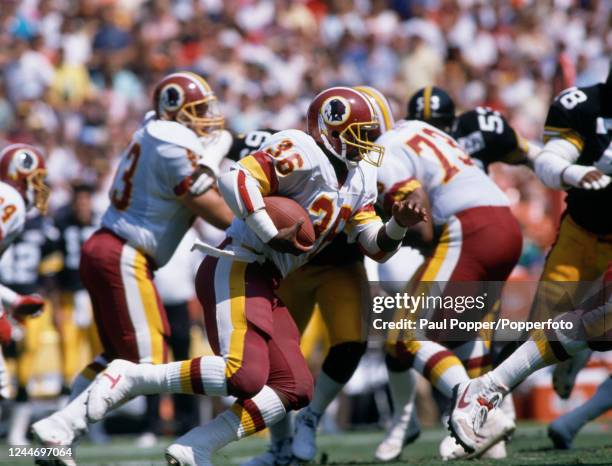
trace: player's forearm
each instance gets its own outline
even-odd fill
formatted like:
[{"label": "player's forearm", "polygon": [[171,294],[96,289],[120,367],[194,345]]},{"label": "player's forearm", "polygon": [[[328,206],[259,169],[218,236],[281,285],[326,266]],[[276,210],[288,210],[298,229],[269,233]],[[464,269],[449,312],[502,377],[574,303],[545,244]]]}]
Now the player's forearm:
[{"label": "player's forearm", "polygon": [[272,220],[266,211],[264,201],[257,182],[242,170],[237,169],[229,172],[221,176],[218,181],[220,192],[230,208],[236,216],[244,220],[247,225],[254,231],[261,240],[266,243],[279,233]]},{"label": "player's forearm", "polygon": [[[554,189],[567,189],[568,185],[563,176],[572,175],[575,170],[570,167],[578,167],[577,165],[573,165],[580,155],[577,148],[572,144],[565,140],[556,138],[547,142],[535,159],[534,164],[535,171],[539,179],[547,186]],[[566,170],[570,170],[569,174]]]},{"label": "player's forearm", "polygon": [[215,227],[223,230],[229,227],[234,216],[232,211],[218,192],[214,189],[210,189],[203,194],[195,197],[188,194],[183,198],[184,205],[191,210],[191,212]]},{"label": "player's forearm", "polygon": [[360,247],[364,253],[377,262],[384,262],[394,255],[396,251],[400,248],[403,239],[408,229],[403,227],[392,217],[388,222],[378,228],[369,228],[360,234],[358,240]]}]

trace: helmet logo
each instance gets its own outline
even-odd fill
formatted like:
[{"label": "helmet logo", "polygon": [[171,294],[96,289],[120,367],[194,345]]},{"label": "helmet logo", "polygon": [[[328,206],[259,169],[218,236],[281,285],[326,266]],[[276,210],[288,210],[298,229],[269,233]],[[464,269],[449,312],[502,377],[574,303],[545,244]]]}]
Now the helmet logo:
[{"label": "helmet logo", "polygon": [[171,83],[166,86],[161,90],[160,97],[160,106],[163,107],[159,110],[173,112],[179,109],[183,105],[184,101],[184,93],[182,89],[179,85]]},{"label": "helmet logo", "polygon": [[16,167],[19,172],[28,173],[32,171],[36,168],[38,164],[36,159],[30,152],[25,150],[21,150],[15,154],[15,161]]},{"label": "helmet logo", "polygon": [[338,96],[334,96],[327,100],[322,107],[322,113],[325,123],[334,126],[341,125],[347,121],[350,115],[350,105],[345,98]]}]

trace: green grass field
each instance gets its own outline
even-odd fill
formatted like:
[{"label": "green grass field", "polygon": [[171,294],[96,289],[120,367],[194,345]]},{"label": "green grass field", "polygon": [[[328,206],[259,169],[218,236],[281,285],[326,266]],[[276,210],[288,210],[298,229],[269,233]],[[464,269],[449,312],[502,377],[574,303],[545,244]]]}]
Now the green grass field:
[{"label": "green grass field", "polygon": [[[596,424],[587,426],[576,440],[574,451],[559,451],[553,450],[545,432],[545,425],[521,424],[509,448],[509,458],[505,460],[491,461],[492,460],[456,461],[451,464],[479,466],[576,465],[586,466],[595,465],[612,465],[612,437],[609,424]],[[105,445],[82,444],[78,450],[79,466],[94,465],[139,466],[164,465],[162,452],[165,445],[171,439],[164,439],[158,447],[145,450],[136,448],[132,443],[133,438],[120,437]],[[382,437],[381,432],[356,432],[339,435],[321,436],[319,440],[319,454],[316,464],[341,465],[367,465],[376,464],[371,459],[375,447]],[[388,465],[445,465],[449,464],[436,459],[438,445],[445,432],[441,429],[430,429],[424,431],[418,441],[405,449],[401,460]],[[229,446],[214,458],[214,465],[236,465],[265,449],[265,438],[259,437],[244,440]],[[31,460],[6,458],[6,447],[2,447],[0,464],[14,465],[33,464]]]}]

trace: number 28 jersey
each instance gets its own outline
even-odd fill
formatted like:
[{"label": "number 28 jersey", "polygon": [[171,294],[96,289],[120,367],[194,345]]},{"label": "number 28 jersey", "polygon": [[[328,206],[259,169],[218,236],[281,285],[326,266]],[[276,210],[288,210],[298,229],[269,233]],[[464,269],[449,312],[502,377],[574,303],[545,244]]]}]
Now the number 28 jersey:
[{"label": "number 28 jersey", "polygon": [[[592,166],[612,177],[612,104],[605,102],[606,96],[603,83],[589,87],[579,88],[574,87],[567,89],[557,96],[549,109],[545,124],[544,139],[545,144],[552,139],[563,139],[574,145],[579,153],[579,158],[574,162],[579,165]],[[568,213],[577,224],[593,233],[606,235],[612,233],[612,217],[608,214],[612,200],[612,185],[602,190],[587,190],[575,188],[569,189],[566,200]]]},{"label": "number 28 jersey", "polygon": [[481,206],[504,206],[509,204],[505,195],[485,173],[477,166],[452,137],[428,124],[420,121],[400,121],[395,127],[378,138],[377,143],[386,148],[382,165],[378,170],[378,181],[379,201],[388,212],[393,202],[412,190],[417,184],[421,184],[431,200],[433,221],[437,224],[445,224],[452,215],[466,209]]},{"label": "number 28 jersey", "polygon": [[197,159],[204,150],[195,133],[175,122],[149,119],[134,135],[130,145],[123,155],[109,194],[111,203],[101,220],[102,226],[109,229],[122,238],[130,245],[152,258],[159,268],[169,260],[182,238],[193,222],[195,216],[181,203],[181,197],[186,194]]},{"label": "number 28 jersey", "polygon": [[[339,182],[331,162],[308,134],[297,130],[285,130],[272,135],[258,151],[240,160],[235,167],[256,183],[263,196],[275,195],[291,198],[307,210],[315,230],[316,240],[311,252],[297,256],[276,251],[264,244],[242,220],[235,219],[228,231],[228,235],[243,245],[263,254],[274,263],[283,276],[305,264],[316,254],[328,245],[339,232],[346,231],[350,241],[355,241],[360,233],[369,228],[380,228],[382,221],[375,213],[374,206],[376,199],[376,167],[362,161],[355,167],[349,170],[345,182]],[[245,192],[239,185],[239,191]]]}]

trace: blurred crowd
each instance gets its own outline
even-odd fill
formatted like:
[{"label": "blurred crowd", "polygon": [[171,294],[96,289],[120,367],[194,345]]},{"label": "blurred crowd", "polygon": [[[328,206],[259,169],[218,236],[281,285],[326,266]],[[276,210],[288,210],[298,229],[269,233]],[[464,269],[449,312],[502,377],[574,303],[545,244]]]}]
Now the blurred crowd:
[{"label": "blurred crowd", "polygon": [[[311,97],[326,86],[369,84],[378,88],[391,98],[397,119],[404,115],[407,98],[423,85],[437,84],[448,90],[462,110],[485,104],[501,111],[525,138],[539,141],[550,98],[566,84],[591,85],[605,75],[612,50],[612,19],[608,0],[504,0],[493,2],[472,0],[60,0],[2,0],[0,20],[0,139],[40,144],[49,158],[49,179],[53,189],[52,208],[67,202],[74,180],[96,184],[96,208],[101,211],[106,205],[106,192],[118,156],[150,105],[151,88],[160,77],[172,70],[189,69],[204,75],[217,93],[231,131],[240,132],[263,127],[279,129],[303,126],[304,111]],[[558,209],[528,169],[500,167],[493,174],[512,199],[527,238],[523,263],[526,273],[536,276],[543,252],[552,239]]]}]

